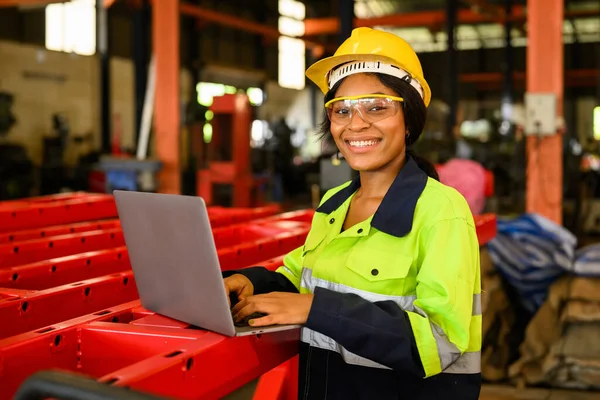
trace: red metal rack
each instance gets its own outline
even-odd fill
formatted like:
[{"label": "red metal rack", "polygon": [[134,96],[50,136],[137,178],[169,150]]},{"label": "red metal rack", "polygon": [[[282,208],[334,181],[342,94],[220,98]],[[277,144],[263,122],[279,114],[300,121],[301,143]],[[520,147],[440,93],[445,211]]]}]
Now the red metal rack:
[{"label": "red metal rack", "polygon": [[[0,300],[0,320],[4,323],[0,327],[0,338],[11,336],[47,325],[135,299],[137,295],[131,270],[117,274],[110,275],[27,293],[26,295],[17,297],[13,296],[4,300]],[[250,237],[232,236],[227,231],[241,231],[242,227],[222,228],[215,230],[215,237],[223,236],[228,239],[217,243],[222,270],[234,269],[249,264],[257,263],[286,253],[301,245],[304,241],[309,228],[306,223],[290,222],[299,225],[280,234],[273,234],[273,229],[266,229],[261,236],[258,230],[261,226],[257,224]],[[126,248],[93,254],[98,258],[102,257],[108,262],[116,257],[118,268],[130,268],[125,262]],[[66,258],[64,264],[72,267],[76,275],[92,265],[92,256],[87,256],[84,267],[82,258]],[[49,270],[48,263],[40,263],[42,268],[28,268],[45,274],[56,274],[59,263],[53,260]],[[12,269],[8,274],[14,285],[19,282],[20,276]],[[121,281],[128,290],[119,290]],[[60,265],[62,271],[64,266]]]},{"label": "red metal rack", "polygon": [[22,265],[59,257],[86,252],[99,250],[121,246],[125,244],[122,232],[120,228],[113,228],[115,229],[98,230],[64,235],[47,238],[31,240],[8,244],[0,245],[0,269]]},{"label": "red metal rack", "polygon": [[[239,338],[229,338],[157,315],[141,307],[123,239],[112,195],[88,195],[79,193],[0,204],[0,250],[0,400],[11,398],[20,384],[31,374],[44,369],[58,369],[82,373],[100,381],[175,398],[213,399],[221,397],[261,376],[254,399],[261,400],[295,398],[297,394],[297,370],[298,330]],[[268,206],[257,209],[230,209],[211,206],[209,213],[223,271],[258,264],[273,271],[281,265],[285,254],[303,243],[308,232],[314,211],[306,210],[276,215],[280,208]],[[495,215],[483,215],[475,218],[480,245],[485,245],[496,233]]]},{"label": "red metal rack", "polygon": [[39,370],[54,368],[82,373],[112,384],[183,399],[213,399],[222,397],[288,360],[298,352],[299,330],[235,338],[228,338],[214,333],[196,329],[172,320],[149,313],[135,301],[118,307],[29,333],[0,341],[0,400],[9,399],[23,380]]},{"label": "red metal rack", "polygon": [[[78,252],[85,249],[71,248],[70,252],[75,254],[55,258],[43,259],[50,256],[49,253],[38,255],[43,260],[17,266],[0,268],[0,288],[20,288],[40,290],[114,273],[130,270],[127,250],[123,245],[112,248],[87,252]],[[218,249],[231,247],[230,251],[221,256],[224,268],[229,269],[239,265],[245,257],[249,257],[248,262],[257,262],[274,255],[280,255],[290,250],[290,246],[299,246],[310,225],[312,211],[296,211],[256,220],[251,223],[238,224],[214,229],[213,232]],[[57,238],[47,238],[32,242],[13,243],[12,246],[20,246],[25,243],[25,248],[18,251],[31,253],[31,248],[40,247],[44,249]],[[11,249],[14,253],[14,247],[6,247],[6,253],[10,258],[4,262],[8,265],[19,264],[20,259],[10,253]]]},{"label": "red metal rack", "polygon": [[0,245],[19,242],[22,241],[40,239],[63,235],[75,233],[79,233],[97,230],[102,230],[120,228],[120,221],[117,219],[108,219],[106,220],[102,220],[85,222],[32,229],[22,230],[8,233],[0,233]]},{"label": "red metal rack", "polygon": [[137,299],[138,295],[132,271],[105,276],[36,292],[32,292],[10,298],[0,302],[0,339],[16,335],[55,323],[73,318]]},{"label": "red metal rack", "polygon": [[21,230],[45,227],[55,225],[80,222],[93,220],[113,218],[117,217],[117,212],[113,197],[101,195],[103,196],[92,196],[62,201],[49,202],[32,205],[30,204],[22,204],[0,206],[0,232],[13,232]]}]

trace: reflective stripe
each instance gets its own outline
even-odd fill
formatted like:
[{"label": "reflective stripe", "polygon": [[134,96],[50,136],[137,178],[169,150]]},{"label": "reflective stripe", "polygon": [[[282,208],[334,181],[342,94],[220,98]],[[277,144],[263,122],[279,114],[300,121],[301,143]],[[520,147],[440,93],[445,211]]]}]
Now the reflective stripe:
[{"label": "reflective stripe", "polygon": [[432,331],[436,344],[438,350],[438,354],[440,359],[441,369],[444,370],[455,362],[461,355],[460,351],[457,346],[450,342],[446,335],[440,327],[431,322],[430,324]]},{"label": "reflective stripe", "polygon": [[291,276],[295,276],[295,275],[287,266],[283,266],[281,267],[283,271],[287,272]]},{"label": "reflective stripe", "polygon": [[340,354],[344,361],[348,364],[381,369],[390,369],[390,368],[363,357],[357,355],[349,351],[329,337],[307,328],[302,328],[301,333],[301,341],[317,348],[332,351]]},{"label": "reflective stripe", "polygon": [[340,293],[348,293],[355,294],[371,302],[382,301],[393,301],[401,308],[407,311],[411,311],[414,309],[413,304],[417,297],[415,296],[398,296],[384,295],[361,290],[337,283],[335,283],[322,279],[312,277],[312,269],[307,268],[303,268],[300,286],[306,289],[313,293],[316,287],[320,287]]},{"label": "reflective stripe", "polygon": [[[430,321],[426,313],[413,305],[418,296],[398,296],[384,295],[361,290],[337,283],[318,278],[312,277],[312,269],[303,267],[300,286],[312,293],[316,287],[320,287],[337,292],[355,294],[370,302],[383,301],[392,301],[405,311],[414,312],[428,319],[437,347],[442,373],[481,373],[481,352],[467,352],[462,355],[456,345],[450,342],[443,330],[438,326]],[[386,369],[390,368],[350,352],[331,338],[307,328],[302,328],[301,333],[301,340],[314,347],[339,353],[346,363],[368,367]],[[481,315],[481,294],[473,294],[472,316]]]},{"label": "reflective stripe", "polygon": [[[358,289],[337,283],[335,283],[319,278],[312,277],[312,269],[307,268],[303,268],[302,271],[300,286],[308,290],[313,294],[316,287],[320,287],[342,293],[350,293],[355,294],[371,302],[390,300],[394,302],[405,311],[415,311],[413,304],[418,297],[414,295],[408,296],[395,296],[378,294]],[[472,316],[482,315],[481,294],[473,294]],[[283,267],[288,271],[287,267]]]},{"label": "reflective stripe", "polygon": [[472,316],[475,316],[482,315],[482,310],[481,293],[477,294],[473,294],[473,305]]},{"label": "reflective stripe", "polygon": [[481,373],[481,352],[477,351],[478,352],[467,352],[457,359],[454,363],[444,370],[443,369],[442,373],[455,374],[472,374]]},{"label": "reflective stripe", "polygon": [[[329,337],[307,328],[302,328],[301,333],[301,341],[317,348],[338,353],[347,364],[389,370],[390,368],[363,357],[357,355],[349,351]],[[473,374],[481,372],[481,352],[468,352],[456,358],[453,363],[442,370],[442,373],[455,374]]]}]

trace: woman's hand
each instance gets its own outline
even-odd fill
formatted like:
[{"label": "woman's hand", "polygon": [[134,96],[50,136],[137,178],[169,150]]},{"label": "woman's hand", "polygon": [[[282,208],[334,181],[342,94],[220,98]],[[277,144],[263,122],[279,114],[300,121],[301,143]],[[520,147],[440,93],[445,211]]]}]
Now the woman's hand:
[{"label": "woman's hand", "polygon": [[235,274],[224,279],[224,283],[228,301],[230,301],[229,297],[231,293],[235,293],[237,296],[239,302],[250,296],[254,295],[254,287],[251,281],[245,276],[241,274]]},{"label": "woman's hand", "polygon": [[312,305],[313,299],[313,294],[303,294],[279,292],[274,292],[270,293],[247,297],[236,304],[232,311],[235,321],[237,322],[254,313],[259,313],[268,314],[265,316],[248,321],[251,326],[259,326],[293,324],[303,324],[307,321],[308,315]]}]

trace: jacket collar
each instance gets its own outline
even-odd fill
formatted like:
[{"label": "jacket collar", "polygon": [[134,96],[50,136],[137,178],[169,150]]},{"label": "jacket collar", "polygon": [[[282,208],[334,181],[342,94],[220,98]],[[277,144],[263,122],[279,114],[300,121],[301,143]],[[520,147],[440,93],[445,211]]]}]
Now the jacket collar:
[{"label": "jacket collar", "polygon": [[[385,233],[398,237],[406,236],[412,229],[414,214],[417,202],[427,183],[428,177],[417,165],[412,158],[408,157],[404,166],[400,171],[382,201],[371,222],[371,226]],[[360,177],[356,176],[350,184],[333,195],[325,202],[317,208],[316,212],[329,214],[336,210],[355,192],[360,188]]]}]

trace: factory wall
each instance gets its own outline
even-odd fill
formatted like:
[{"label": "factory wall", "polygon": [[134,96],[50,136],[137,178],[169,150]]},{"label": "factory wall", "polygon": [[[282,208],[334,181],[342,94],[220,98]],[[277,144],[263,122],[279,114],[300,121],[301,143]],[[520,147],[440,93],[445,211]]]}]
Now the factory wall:
[{"label": "factory wall", "polygon": [[[71,138],[78,136],[91,135],[91,139],[83,145],[74,144],[71,140],[66,150],[65,161],[73,164],[79,155],[99,146],[99,102],[98,63],[96,57],[79,56],[45,50],[42,46],[18,43],[9,41],[0,41],[0,90],[11,92],[15,96],[13,110],[18,122],[4,140],[18,143],[27,147],[29,155],[36,164],[41,163],[43,152],[43,137],[52,133],[52,114],[61,113],[67,118],[71,131]],[[113,116],[113,130],[120,129],[121,143],[124,147],[133,147],[135,135],[134,128],[134,70],[132,60],[118,57],[111,57],[111,112]],[[189,101],[192,80],[189,71],[181,69],[182,101]],[[114,123],[115,119],[119,120],[118,124]]]}]

